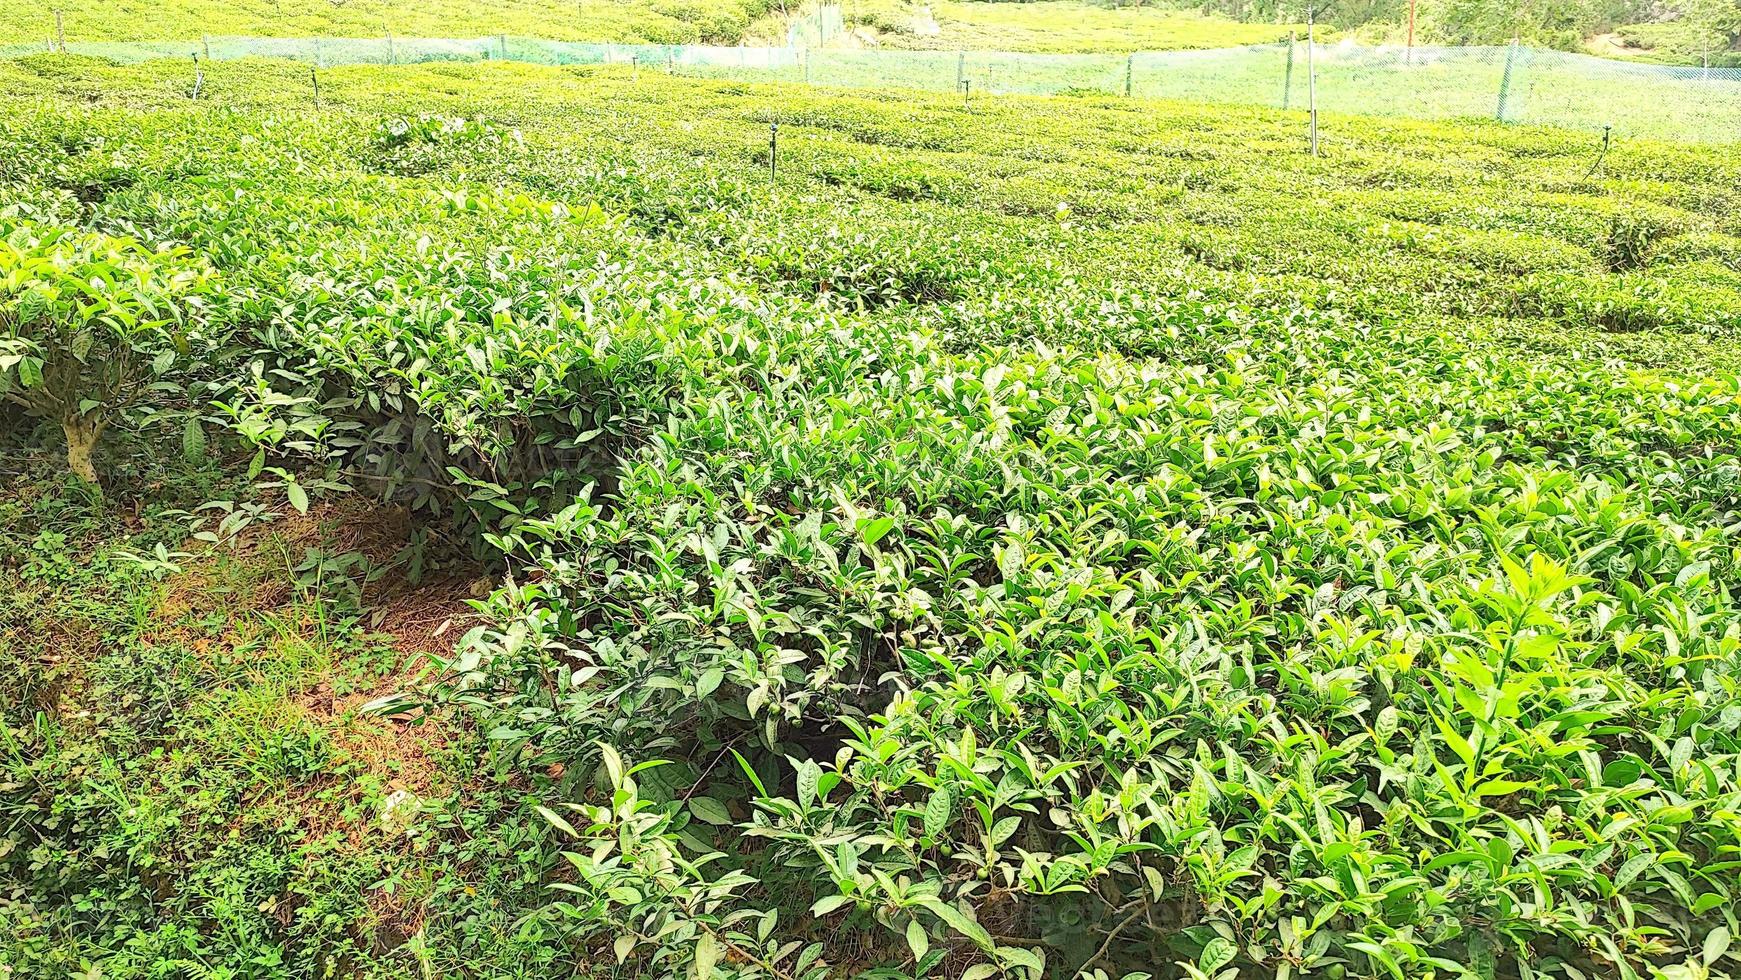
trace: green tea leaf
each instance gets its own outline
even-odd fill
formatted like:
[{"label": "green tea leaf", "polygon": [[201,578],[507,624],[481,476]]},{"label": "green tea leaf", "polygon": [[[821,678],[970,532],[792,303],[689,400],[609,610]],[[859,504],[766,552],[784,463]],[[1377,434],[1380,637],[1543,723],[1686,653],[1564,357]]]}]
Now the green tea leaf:
[{"label": "green tea leaf", "polygon": [[1198,958],[1198,967],[1204,974],[1213,975],[1237,956],[1237,948],[1231,941],[1216,935],[1206,943]]},{"label": "green tea leaf", "polygon": [[288,481],[284,485],[289,504],[300,513],[307,514],[310,503],[306,490],[299,484],[293,481]]},{"label": "green tea leaf", "polygon": [[702,932],[697,939],[693,963],[693,980],[709,980],[713,975],[720,951],[717,940],[711,932]]},{"label": "green tea leaf", "polygon": [[858,528],[862,537],[867,545],[874,545],[884,537],[895,525],[895,518],[886,516],[872,519],[862,519],[858,521]]},{"label": "green tea leaf", "polygon": [[910,950],[916,962],[922,960],[929,948],[929,939],[925,929],[917,920],[910,920],[905,931],[905,937]]},{"label": "green tea leaf", "polygon": [[1701,958],[1703,964],[1708,967],[1712,966],[1718,960],[1728,953],[1732,942],[1731,932],[1726,925],[1717,925],[1708,932],[1703,942]]},{"label": "green tea leaf", "polygon": [[953,803],[952,795],[947,786],[939,786],[930,796],[924,809],[924,832],[927,837],[933,839],[940,839],[947,828],[952,813]]},{"label": "green tea leaf", "polygon": [[726,806],[718,800],[708,796],[694,796],[689,799],[688,806],[692,815],[701,822],[716,826],[728,826],[734,822]]}]

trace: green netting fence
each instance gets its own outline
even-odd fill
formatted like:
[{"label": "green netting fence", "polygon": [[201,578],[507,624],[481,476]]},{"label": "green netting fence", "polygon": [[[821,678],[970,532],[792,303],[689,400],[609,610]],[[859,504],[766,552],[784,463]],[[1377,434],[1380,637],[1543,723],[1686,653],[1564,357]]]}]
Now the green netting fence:
[{"label": "green netting fence", "polygon": [[[67,42],[63,50],[127,63],[165,57],[222,60],[257,57],[294,59],[319,66],[501,60],[551,65],[633,64],[642,69],[691,76],[853,88],[918,89],[980,97],[991,95],[1085,93],[1305,109],[1308,61],[1315,70],[1320,111],[1433,119],[1476,117],[1597,131],[1611,125],[1618,135],[1695,142],[1741,142],[1741,68],[1676,67],[1617,61],[1516,45],[1487,47],[1413,47],[1283,43],[1209,50],[1075,55],[820,48],[798,44],[776,47],[583,43],[498,35],[475,38],[276,38],[214,37],[182,42]],[[45,45],[0,47],[0,57],[43,52]],[[804,31],[821,30],[817,23],[805,22]]]}]

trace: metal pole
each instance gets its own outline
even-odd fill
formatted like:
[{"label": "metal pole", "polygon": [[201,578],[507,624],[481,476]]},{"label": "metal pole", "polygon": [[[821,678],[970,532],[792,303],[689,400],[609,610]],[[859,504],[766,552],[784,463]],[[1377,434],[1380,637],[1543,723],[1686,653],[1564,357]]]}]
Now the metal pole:
[{"label": "metal pole", "polygon": [[498,34],[500,59],[507,60],[507,53],[506,34]]},{"label": "metal pole", "polygon": [[385,30],[389,64],[396,64],[396,50],[393,36],[389,25]]},{"label": "metal pole", "polygon": [[1311,155],[1315,158],[1319,155],[1318,119],[1315,85],[1315,11],[1308,6],[1308,78],[1309,100],[1309,138]]},{"label": "metal pole", "polygon": [[209,36],[202,34],[202,48],[205,60],[207,61],[211,60],[211,57],[209,41]]},{"label": "metal pole", "polygon": [[811,75],[811,52],[809,48],[803,49],[803,61],[804,83],[809,86],[812,82]]},{"label": "metal pole", "polygon": [[1586,179],[1593,174],[1600,168],[1611,145],[1612,124],[1605,124],[1602,145],[1596,161],[1586,175]]},{"label": "metal pole", "polygon": [[1286,111],[1289,107],[1291,99],[1291,78],[1294,64],[1296,39],[1294,32],[1290,31],[1284,77],[1284,93],[1281,105],[1282,110]]},{"label": "metal pole", "polygon": [[1507,55],[1503,70],[1497,104],[1496,119],[1501,122],[1505,121],[1506,110],[1515,57],[1518,47],[1518,40],[1515,36],[1507,50]]},{"label": "metal pole", "polygon": [[65,54],[67,50],[64,30],[63,13],[58,7],[54,12],[55,29],[60,53]]},{"label": "metal pole", "polygon": [[313,45],[314,65],[317,67],[323,67],[320,39],[317,37],[313,39]]},{"label": "metal pole", "polygon": [[195,78],[193,87],[190,96],[190,100],[198,100],[203,84],[203,73],[200,68],[200,63],[198,55],[196,53],[192,58],[195,66]]},{"label": "metal pole", "polygon": [[960,88],[965,78],[965,55],[964,51],[958,51],[957,74],[957,87]]},{"label": "metal pole", "polygon": [[777,145],[778,123],[775,121],[770,123],[770,183],[776,182],[777,177]]},{"label": "metal pole", "polygon": [[1131,97],[1133,88],[1133,77],[1134,53],[1127,56],[1124,93],[1127,98]]}]

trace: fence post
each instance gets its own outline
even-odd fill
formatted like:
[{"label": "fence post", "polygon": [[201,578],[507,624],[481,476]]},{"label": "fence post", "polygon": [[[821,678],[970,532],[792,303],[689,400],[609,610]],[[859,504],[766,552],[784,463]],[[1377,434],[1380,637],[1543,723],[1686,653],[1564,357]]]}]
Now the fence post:
[{"label": "fence post", "polygon": [[1506,111],[1515,57],[1518,46],[1518,38],[1514,37],[1507,49],[1507,53],[1502,75],[1497,104],[1496,119],[1501,122],[1506,121]]},{"label": "fence post", "polygon": [[63,13],[61,9],[57,8],[54,11],[54,18],[56,34],[59,52],[63,54],[67,53],[66,42],[64,28]]},{"label": "fence post", "polygon": [[390,26],[385,26],[385,34],[389,64],[396,64],[396,50],[394,40]]},{"label": "fence post", "polygon": [[811,49],[805,47],[802,51],[803,62],[804,82],[807,86],[812,84],[811,63]]},{"label": "fence post", "polygon": [[1284,92],[1281,107],[1284,112],[1289,108],[1291,97],[1291,78],[1294,64],[1296,39],[1294,31],[1290,31],[1288,43],[1284,76]]},{"label": "fence post", "polygon": [[502,60],[507,60],[508,55],[507,51],[506,34],[498,34],[499,48],[499,55]]},{"label": "fence post", "polygon": [[957,89],[961,88],[962,84],[965,79],[965,51],[958,51],[957,72]]},{"label": "fence post", "polygon": [[1309,133],[1310,153],[1315,159],[1319,154],[1318,119],[1315,83],[1315,10],[1308,6],[1308,57],[1307,62],[1309,110]]},{"label": "fence post", "polygon": [[1125,97],[1130,98],[1133,93],[1133,85],[1134,53],[1127,55],[1124,91]]},{"label": "fence post", "polygon": [[1412,66],[1412,53],[1414,45],[1416,18],[1416,0],[1409,0],[1407,31],[1407,44],[1405,52],[1405,63]]},{"label": "fence post", "polygon": [[209,62],[211,58],[209,39],[209,35],[202,34],[201,40],[204,59]]}]

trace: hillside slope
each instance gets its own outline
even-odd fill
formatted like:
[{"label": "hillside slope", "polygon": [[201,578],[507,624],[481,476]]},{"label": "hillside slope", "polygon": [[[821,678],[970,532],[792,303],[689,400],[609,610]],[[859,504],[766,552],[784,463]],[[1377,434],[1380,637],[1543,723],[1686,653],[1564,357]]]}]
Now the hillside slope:
[{"label": "hillside slope", "polygon": [[[1080,52],[1138,51],[1220,47],[1273,41],[1305,30],[1303,7],[1260,0],[1210,0],[1201,4],[1096,2],[1092,0],[934,0],[860,0],[845,6],[847,20],[858,28],[858,42],[903,49]],[[1661,4],[1556,2],[1518,6],[1490,0],[1423,0],[1417,5],[1416,44],[1496,45],[1517,37],[1533,45],[1669,63],[1727,65],[1741,63],[1741,8],[1725,0],[1674,0]],[[1404,43],[1407,37],[1406,3],[1340,3],[1329,5],[1319,20],[1320,37],[1351,36],[1368,43]]]},{"label": "hillside slope", "polygon": [[209,35],[292,37],[378,37],[388,31],[403,37],[472,37],[502,33],[554,39],[668,43],[736,43],[771,6],[766,0],[634,0],[372,0],[178,0],[172,3],[110,3],[97,0],[10,0],[0,12],[0,43],[45,41],[55,34],[55,9],[62,11],[62,21],[68,41],[183,40]]},{"label": "hillside slope", "polygon": [[993,50],[1023,52],[1078,53],[1195,49],[1266,43],[1286,38],[1291,31],[1304,35],[1304,24],[1244,23],[1226,17],[1161,6],[1122,7],[1083,0],[1039,0],[1021,3],[940,0],[934,3],[911,3],[904,0],[863,0],[846,6],[849,22],[870,30],[880,47],[917,50]]}]

